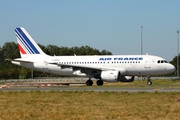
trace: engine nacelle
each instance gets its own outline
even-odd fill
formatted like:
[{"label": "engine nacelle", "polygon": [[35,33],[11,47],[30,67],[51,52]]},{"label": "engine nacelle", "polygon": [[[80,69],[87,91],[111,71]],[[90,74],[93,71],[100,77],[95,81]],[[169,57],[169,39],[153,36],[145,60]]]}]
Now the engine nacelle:
[{"label": "engine nacelle", "polygon": [[[119,82],[117,81],[124,82],[133,82],[135,77],[133,76],[122,76],[120,73],[120,71],[114,70],[110,71],[110,70],[106,71],[102,71],[100,75],[101,80],[108,82]],[[98,78],[100,77],[95,77]]]},{"label": "engine nacelle", "polygon": [[119,81],[120,73],[119,71],[102,71],[101,74],[101,78],[103,81],[110,82],[118,82]]}]

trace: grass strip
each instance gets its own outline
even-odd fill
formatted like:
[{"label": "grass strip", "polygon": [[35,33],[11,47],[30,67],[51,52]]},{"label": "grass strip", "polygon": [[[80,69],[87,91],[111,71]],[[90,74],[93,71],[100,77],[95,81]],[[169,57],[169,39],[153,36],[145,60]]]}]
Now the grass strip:
[{"label": "grass strip", "polygon": [[57,91],[42,92],[38,91],[34,91],[28,92],[23,91],[21,92],[0,92],[0,119],[5,120],[25,120],[29,119],[44,120],[61,120],[59,119],[68,120],[98,120],[100,119],[105,120],[114,119],[114,120],[118,119],[125,120],[129,119],[136,120],[148,120],[152,119],[157,120],[175,120],[180,118],[180,92],[173,92],[163,93],[155,92],[151,93],[145,92],[132,93],[126,92],[110,92],[106,91],[104,92],[82,91],[65,91],[61,92]]}]

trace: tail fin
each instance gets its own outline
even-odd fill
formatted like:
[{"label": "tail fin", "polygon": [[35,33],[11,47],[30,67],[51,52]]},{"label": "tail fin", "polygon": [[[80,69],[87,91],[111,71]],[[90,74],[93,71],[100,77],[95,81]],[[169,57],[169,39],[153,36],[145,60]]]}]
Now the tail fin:
[{"label": "tail fin", "polygon": [[37,55],[46,55],[37,44],[33,39],[24,28],[20,27],[21,28],[15,28],[15,34],[17,39],[19,51],[20,51],[21,58],[30,57],[28,56]]}]

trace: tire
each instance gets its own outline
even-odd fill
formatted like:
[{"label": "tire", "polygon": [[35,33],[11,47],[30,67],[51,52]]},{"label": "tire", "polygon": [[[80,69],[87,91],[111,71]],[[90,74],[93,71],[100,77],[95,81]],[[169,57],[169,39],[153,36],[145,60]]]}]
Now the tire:
[{"label": "tire", "polygon": [[153,82],[149,81],[148,80],[147,85],[151,86],[149,85],[152,85],[152,83]]},{"label": "tire", "polygon": [[96,83],[98,86],[102,86],[103,85],[103,81],[101,80],[97,80]]},{"label": "tire", "polygon": [[93,81],[91,80],[87,80],[86,83],[87,86],[92,86],[93,85]]}]

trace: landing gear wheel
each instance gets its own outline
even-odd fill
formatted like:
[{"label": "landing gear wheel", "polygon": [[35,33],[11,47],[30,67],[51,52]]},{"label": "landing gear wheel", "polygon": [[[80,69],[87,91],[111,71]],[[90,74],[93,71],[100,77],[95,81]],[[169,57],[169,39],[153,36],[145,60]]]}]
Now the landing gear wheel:
[{"label": "landing gear wheel", "polygon": [[152,85],[152,83],[153,82],[149,81],[148,80],[147,85],[151,86],[149,85]]},{"label": "landing gear wheel", "polygon": [[97,80],[96,83],[98,86],[102,86],[103,85],[103,81],[101,80]]},{"label": "landing gear wheel", "polygon": [[91,80],[87,80],[86,83],[87,86],[92,86],[93,85],[93,81]]},{"label": "landing gear wheel", "polygon": [[147,82],[148,80],[147,85],[151,86],[149,85],[152,85],[152,83],[150,79],[150,76],[147,76]]}]

